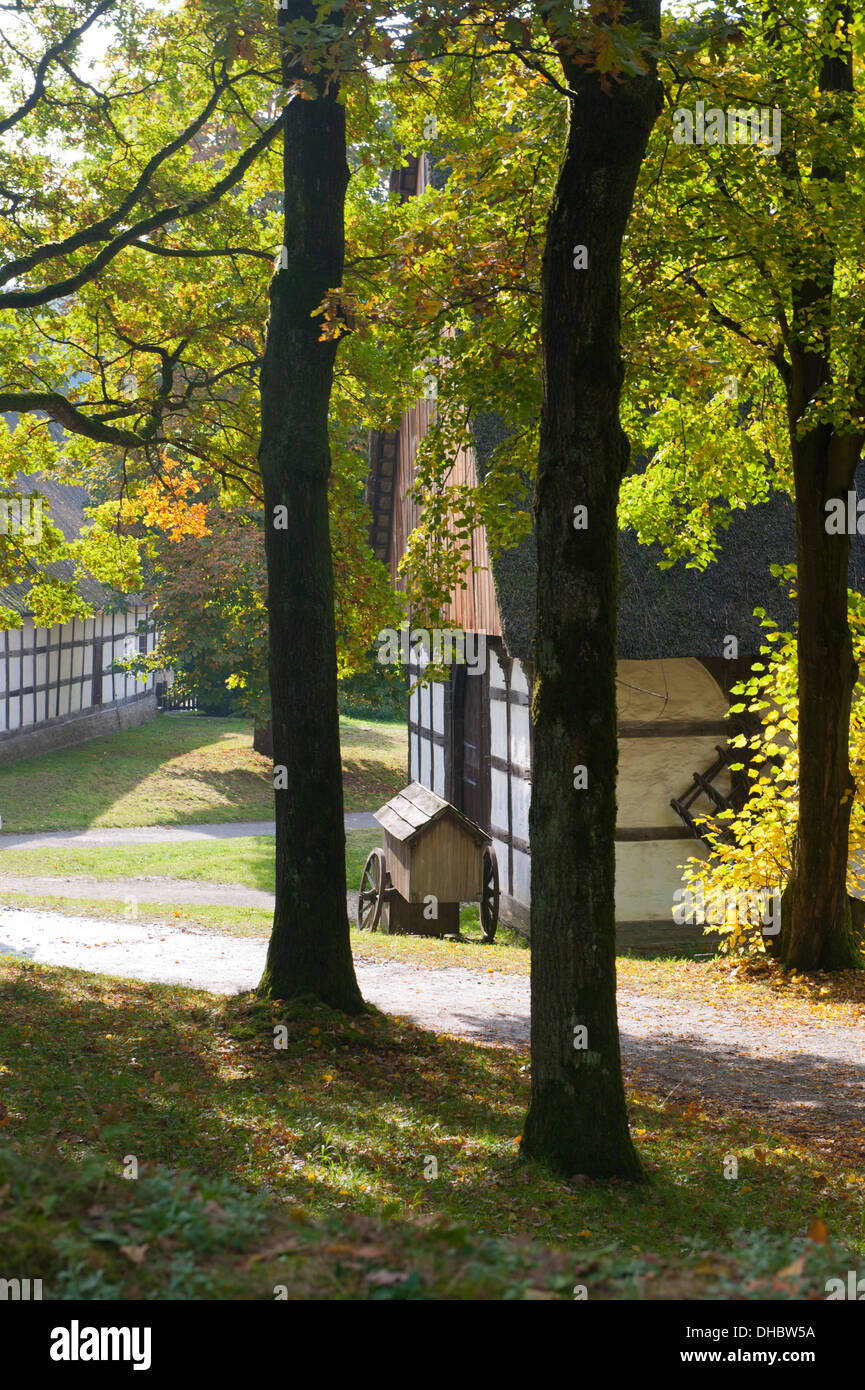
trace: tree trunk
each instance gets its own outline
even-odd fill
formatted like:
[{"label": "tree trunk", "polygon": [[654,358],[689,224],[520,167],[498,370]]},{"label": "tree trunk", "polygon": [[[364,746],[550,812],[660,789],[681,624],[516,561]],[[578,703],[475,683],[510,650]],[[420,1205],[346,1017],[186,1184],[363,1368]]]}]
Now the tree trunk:
[{"label": "tree trunk", "polygon": [[853,933],[847,889],[848,840],[854,783],[849,766],[849,731],[852,694],[857,677],[847,611],[849,537],[827,533],[825,502],[829,497],[844,497],[852,486],[858,448],[853,439],[834,436],[829,426],[793,443],[797,509],[798,586],[799,772],[798,822],[791,878],[782,903],[782,927],[775,952],[786,966],[804,970],[858,968],[863,964]]},{"label": "tree trunk", "polygon": [[[535,515],[538,563],[533,778],[531,815],[532,893],[531,1030],[532,1094],[521,1150],[561,1173],[642,1180],[643,1171],[629,1136],[616,1014],[615,940],[617,512],[620,482],[629,457],[629,444],[618,420],[622,373],[619,339],[621,245],[648,136],[661,105],[655,74],[613,81],[605,94],[597,76],[562,60],[566,78],[579,97],[569,99],[569,131],[548,226],[542,276],[543,402]],[[650,0],[631,11],[657,33],[659,5]],[[587,269],[574,268],[576,246],[587,247]],[[587,508],[585,529],[576,529],[578,506]],[[586,768],[587,786],[577,789],[580,766]]]},{"label": "tree trunk", "polygon": [[[787,966],[805,970],[857,968],[863,964],[853,933],[846,885],[850,819],[854,786],[849,766],[849,729],[852,694],[857,676],[848,621],[848,535],[826,533],[826,502],[831,498],[848,499],[862,445],[862,435],[823,421],[802,432],[802,419],[819,414],[814,405],[832,391],[832,331],[835,258],[831,243],[823,241],[817,257],[809,244],[807,258],[793,268],[789,366],[782,373],[786,389],[797,507],[799,731],[799,790],[798,821],[791,876],[783,897],[781,934],[773,950]],[[834,35],[824,54],[818,83],[822,93],[853,93],[852,50],[849,39],[850,11],[844,0],[831,0],[823,14],[824,38]],[[834,153],[827,160],[818,153],[809,177],[820,200],[832,194],[824,185],[843,182],[847,164]],[[827,125],[850,120],[849,109],[832,104]],[[785,175],[792,170],[793,151],[784,151]]]},{"label": "tree trunk", "polygon": [[272,723],[269,719],[263,723],[254,725],[253,740],[253,749],[264,756],[273,759],[273,738]]},{"label": "tree trunk", "polygon": [[[269,669],[276,787],[283,767],[285,787],[275,791],[276,841],[276,900],[273,929],[259,994],[280,1000],[311,994],[332,1007],[354,1013],[364,1008],[352,963],[346,903],[345,842],[338,714],[332,566],[328,509],[329,446],[328,413],[336,350],[336,341],[319,342],[321,319],[310,317],[328,290],[341,285],[344,253],[344,204],[348,178],[344,108],[339,104],[335,84],[325,91],[325,75],[316,76],[317,99],[292,98],[285,112],[284,161],[285,225],[281,264],[271,283],[269,323],[261,380],[262,429],[259,458],[264,489],[270,642]],[[314,0],[291,0],[278,14],[281,27],[301,19],[316,21]],[[285,87],[310,74],[295,66],[289,46],[283,50],[282,74]],[[328,22],[340,24],[340,10]]]}]

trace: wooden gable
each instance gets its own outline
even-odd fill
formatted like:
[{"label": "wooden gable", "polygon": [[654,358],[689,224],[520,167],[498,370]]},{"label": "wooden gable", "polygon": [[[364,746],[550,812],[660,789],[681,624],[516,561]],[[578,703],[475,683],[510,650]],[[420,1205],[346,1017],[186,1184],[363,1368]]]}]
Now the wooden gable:
[{"label": "wooden gable", "polygon": [[484,850],[491,838],[478,826],[454,807],[418,782],[413,782],[374,814],[383,829],[383,844],[392,885],[408,902],[421,903],[430,895],[443,903],[477,900],[482,878]]}]

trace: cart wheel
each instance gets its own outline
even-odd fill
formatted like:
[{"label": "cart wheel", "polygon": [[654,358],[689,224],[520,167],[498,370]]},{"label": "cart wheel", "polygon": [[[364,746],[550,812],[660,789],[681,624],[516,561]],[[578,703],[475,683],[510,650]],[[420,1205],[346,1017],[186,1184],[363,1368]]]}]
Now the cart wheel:
[{"label": "cart wheel", "polygon": [[376,848],[368,855],[361,878],[357,910],[357,922],[359,929],[376,930],[383,907],[387,876],[385,854],[381,848]]},{"label": "cart wheel", "polygon": [[493,942],[498,923],[500,894],[498,869],[495,851],[489,846],[484,852],[482,889],[480,904],[480,916],[483,938],[487,942]]}]

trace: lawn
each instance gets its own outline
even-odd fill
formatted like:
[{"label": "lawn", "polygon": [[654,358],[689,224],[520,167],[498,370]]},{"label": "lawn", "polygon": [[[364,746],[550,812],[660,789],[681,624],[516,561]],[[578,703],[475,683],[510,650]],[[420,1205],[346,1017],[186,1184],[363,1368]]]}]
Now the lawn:
[{"label": "lawn", "polygon": [[[137,728],[96,739],[79,746],[0,767],[0,808],[5,832],[262,820],[273,818],[272,777],[268,760],[252,750],[252,724],[247,721],[178,713],[164,714]],[[406,784],[406,733],[402,722],[377,722],[341,718],[345,810],[373,810]]]},{"label": "lawn", "polygon": [[[53,845],[31,849],[20,847],[0,848],[0,874],[64,876],[89,875],[104,880],[138,877],[155,877],[238,885],[273,892],[275,843],[272,835],[208,841],[161,842],[120,846],[75,846]],[[357,888],[365,859],[373,847],[381,843],[381,831],[349,830],[346,835],[346,870],[349,888]]]},{"label": "lawn", "polygon": [[[97,878],[184,878],[205,883],[237,884],[274,892],[274,835],[242,835],[234,840],[187,840],[172,844],[165,841],[150,845],[50,845],[38,849],[0,848],[0,873],[29,874],[90,874]],[[346,871],[350,887],[357,887],[366,857],[374,845],[381,844],[381,832],[372,830],[349,830],[346,834]]]},{"label": "lawn", "polygon": [[[226,1001],[200,992],[128,982],[2,958],[0,970],[0,1233],[6,1277],[42,1277],[47,1298],[271,1298],[281,1285],[292,1298],[572,1298],[577,1284],[594,1298],[787,1298],[823,1295],[826,1278],[864,1266],[863,1174],[766,1129],[641,1091],[629,1093],[631,1126],[652,1180],[644,1189],[609,1183],[563,1185],[518,1157],[517,1145],[528,1096],[527,1056],[519,1051],[462,1044],[372,1012],[353,1020],[310,1006],[266,1006],[248,994]],[[724,1159],[737,1155],[740,1176],[724,1180]]]}]

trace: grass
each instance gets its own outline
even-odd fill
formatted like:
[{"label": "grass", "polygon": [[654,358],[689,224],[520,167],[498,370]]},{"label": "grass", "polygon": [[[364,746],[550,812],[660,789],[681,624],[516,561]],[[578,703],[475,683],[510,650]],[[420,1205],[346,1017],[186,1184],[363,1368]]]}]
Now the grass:
[{"label": "grass", "polygon": [[[165,878],[243,886],[274,892],[274,836],[257,836],[208,841],[159,842],[121,846],[74,846],[52,845],[34,849],[18,847],[0,848],[0,874],[40,876],[93,876],[105,881],[134,877]],[[349,887],[357,888],[365,860],[371,849],[381,843],[381,832],[349,830],[346,834],[346,870]]]},{"label": "grass", "polygon": [[[269,761],[252,750],[251,722],[177,713],[160,715],[140,727],[99,738],[82,745],[0,767],[0,809],[5,833],[17,832],[273,819],[272,781]],[[344,717],[341,722],[345,808],[349,811],[374,809],[406,784],[406,725],[399,722],[370,722]]]},{"label": "grass", "polygon": [[[576,1283],[592,1298],[786,1298],[822,1295],[826,1279],[864,1265],[863,1176],[820,1152],[757,1126],[636,1091],[629,1095],[632,1128],[653,1180],[645,1189],[610,1183],[559,1183],[538,1166],[518,1161],[517,1145],[528,1096],[528,1060],[522,1052],[457,1043],[371,1011],[353,1020],[310,1006],[266,1006],[249,994],[227,1001],[194,991],[121,981],[0,958],[0,1234],[6,1277],[43,1278],[46,1297],[272,1298],[281,1284],[292,1298],[572,1298]],[[740,1176],[724,1180],[724,1159],[737,1155]],[[138,1180],[125,1180],[132,1155],[138,1163]]]}]

